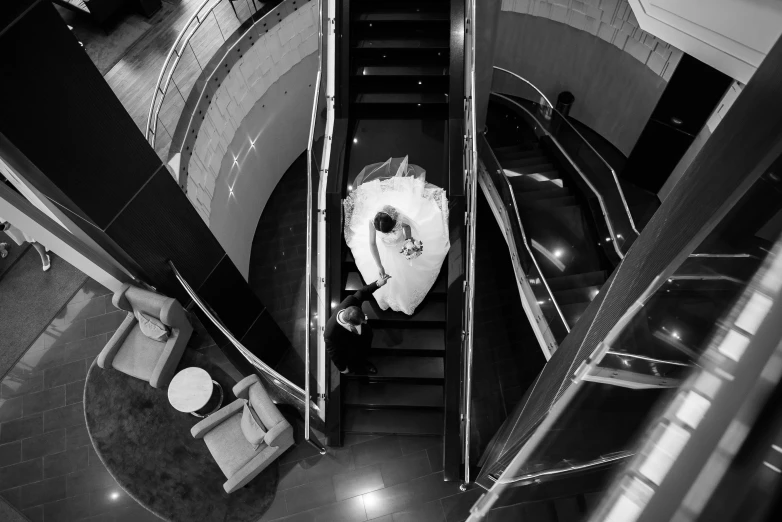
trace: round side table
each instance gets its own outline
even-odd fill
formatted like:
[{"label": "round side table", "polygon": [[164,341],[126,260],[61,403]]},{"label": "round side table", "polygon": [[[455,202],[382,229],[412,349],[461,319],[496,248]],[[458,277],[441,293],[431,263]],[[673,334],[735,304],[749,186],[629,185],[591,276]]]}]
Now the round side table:
[{"label": "round side table", "polygon": [[222,388],[204,369],[196,367],[191,367],[182,370],[174,376],[168,388],[168,398],[171,405],[180,412],[189,413],[197,417],[202,418],[214,413],[221,407],[224,396]]}]

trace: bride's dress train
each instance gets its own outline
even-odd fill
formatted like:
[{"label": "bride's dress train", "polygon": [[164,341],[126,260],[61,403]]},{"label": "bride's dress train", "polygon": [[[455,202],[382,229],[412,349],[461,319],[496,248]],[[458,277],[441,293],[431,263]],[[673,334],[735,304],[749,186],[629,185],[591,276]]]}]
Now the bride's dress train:
[{"label": "bride's dress train", "polygon": [[[394,207],[400,214],[395,228],[389,233],[376,232],[376,242],[380,258],[386,273],[391,276],[388,283],[372,294],[382,310],[389,308],[412,315],[428,293],[437,278],[444,259],[450,247],[448,232],[448,207],[444,189],[425,182],[425,171],[414,165],[408,165],[406,157],[389,159],[386,163],[370,165],[363,170],[354,183],[355,189],[344,201],[345,219],[344,227],[346,241],[352,252],[357,266],[365,282],[369,283],[379,279],[378,268],[371,253],[369,241],[370,234],[369,225],[377,212],[388,206]],[[423,254],[409,262],[400,252],[404,242],[403,224],[410,225],[413,238],[423,241]]]}]

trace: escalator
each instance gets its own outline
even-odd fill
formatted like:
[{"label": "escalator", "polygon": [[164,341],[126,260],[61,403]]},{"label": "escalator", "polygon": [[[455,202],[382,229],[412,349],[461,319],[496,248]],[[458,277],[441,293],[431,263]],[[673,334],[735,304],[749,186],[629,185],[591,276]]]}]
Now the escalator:
[{"label": "escalator", "polygon": [[[363,166],[393,157],[409,156],[409,161],[426,169],[426,181],[449,190],[448,138],[450,15],[450,2],[444,0],[414,1],[355,0],[343,3],[343,33],[349,32],[348,45],[342,47],[343,75],[348,81],[348,88],[339,91],[347,101],[347,126],[340,192],[343,200]],[[340,439],[342,434],[391,434],[442,437],[444,433],[444,388],[445,380],[447,269],[446,263],[428,296],[412,316],[389,310],[381,310],[373,298],[364,303],[364,311],[374,332],[373,345],[367,358],[379,369],[376,375],[340,375]],[[346,244],[341,239],[338,270],[331,269],[330,276],[339,282],[340,300],[365,284]]]}]

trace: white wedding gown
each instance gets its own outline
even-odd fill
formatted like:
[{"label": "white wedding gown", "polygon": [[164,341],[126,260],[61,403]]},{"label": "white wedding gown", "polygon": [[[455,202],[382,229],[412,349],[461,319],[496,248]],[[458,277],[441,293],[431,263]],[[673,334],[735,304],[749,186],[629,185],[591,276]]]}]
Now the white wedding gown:
[{"label": "white wedding gown", "polygon": [[[374,164],[366,167],[356,179],[354,191],[344,200],[346,241],[351,250],[357,266],[365,282],[370,284],[379,278],[378,268],[372,255],[369,242],[371,224],[376,213],[386,206],[391,206],[400,212],[396,227],[389,233],[376,232],[376,242],[380,258],[386,273],[391,276],[387,284],[376,291],[373,295],[381,309],[390,309],[412,315],[428,293],[437,278],[444,259],[450,247],[448,232],[448,207],[444,189],[425,182],[425,171],[414,165],[408,165],[406,158],[391,158],[383,164]],[[400,252],[404,242],[403,224],[410,225],[413,238],[423,241],[423,254],[409,262]]]}]

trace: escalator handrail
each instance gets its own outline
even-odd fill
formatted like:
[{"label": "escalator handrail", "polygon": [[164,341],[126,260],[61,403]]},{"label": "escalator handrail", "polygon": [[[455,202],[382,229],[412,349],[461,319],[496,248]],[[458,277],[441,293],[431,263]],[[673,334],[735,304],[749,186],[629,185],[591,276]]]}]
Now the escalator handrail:
[{"label": "escalator handrail", "polygon": [[487,145],[486,149],[490,152],[494,165],[501,174],[508,187],[512,200],[515,215],[522,237],[524,247],[534,264],[537,271],[556,310],[558,315],[562,321],[567,332],[570,333],[570,328],[560,307],[541,269],[528,241],[520,216],[518,206],[513,189],[500,163],[491,147]]},{"label": "escalator handrail", "polygon": [[306,403],[304,390],[287,379],[267,365],[246,348],[241,342],[236,339],[233,335],[211,311],[209,307],[203,302],[195,291],[183,277],[177,269],[173,261],[169,260],[168,263],[172,269],[176,278],[194,302],[210,320],[229,340],[248,361],[257,369],[270,377],[279,381],[300,395],[301,396],[294,396],[296,399]]},{"label": "escalator handrail", "polygon": [[[620,259],[624,259],[624,254],[619,247],[616,234],[607,210],[603,196],[596,188],[560,143],[545,127],[532,112],[516,101],[509,97],[500,93],[493,92],[492,95],[499,97],[508,102],[513,104],[528,114],[540,127],[544,133],[548,136],[594,194],[598,200],[602,213],[612,240],[614,250]],[[630,216],[630,221],[635,232],[634,225]],[[623,194],[619,188],[622,199],[624,201]]]}]

